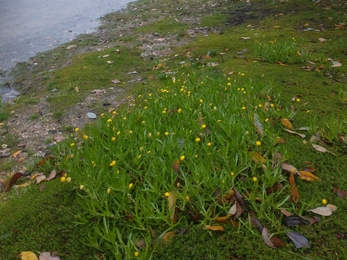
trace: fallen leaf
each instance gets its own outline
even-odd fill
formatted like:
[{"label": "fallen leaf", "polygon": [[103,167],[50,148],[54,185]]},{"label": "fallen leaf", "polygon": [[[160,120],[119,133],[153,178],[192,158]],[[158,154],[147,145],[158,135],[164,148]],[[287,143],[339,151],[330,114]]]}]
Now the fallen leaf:
[{"label": "fallen leaf", "polygon": [[338,208],[336,206],[329,204],[330,205],[318,207],[313,209],[307,210],[309,211],[317,214],[323,216],[328,216],[332,215],[333,211],[334,211]]},{"label": "fallen leaf", "polygon": [[319,40],[322,44],[323,43],[327,41],[325,38],[319,38]]},{"label": "fallen leaf", "polygon": [[216,231],[224,231],[224,230],[223,226],[217,225],[219,226],[215,226],[207,225],[204,227],[209,230]]},{"label": "fallen leaf", "polygon": [[23,151],[20,150],[16,152],[11,155],[12,157],[16,157]]},{"label": "fallen leaf", "polygon": [[263,229],[263,227],[260,222],[254,215],[255,214],[251,212],[250,217],[250,221],[252,226],[256,228],[258,228],[256,229],[260,232],[258,233],[262,233]]},{"label": "fallen leaf", "polygon": [[25,251],[20,253],[20,258],[23,260],[38,260],[38,259],[34,253],[29,251]]},{"label": "fallen leaf", "polygon": [[175,235],[175,233],[176,232],[173,231],[165,233],[162,237],[162,240],[164,244],[168,244]]},{"label": "fallen leaf", "polygon": [[318,132],[311,136],[310,141],[312,143],[318,142],[320,139],[322,135],[322,133],[323,132],[319,131]]},{"label": "fallen leaf", "polygon": [[43,181],[46,180],[46,176],[42,174],[41,174],[37,176],[36,176],[35,180],[36,184],[38,184]]},{"label": "fallen leaf", "polygon": [[232,216],[233,215],[227,215],[222,217],[218,217],[214,220],[217,222],[224,222]]},{"label": "fallen leaf", "polygon": [[269,239],[270,235],[267,228],[265,227],[263,227],[262,234],[263,239],[264,241],[269,247],[276,248],[273,243],[270,239],[270,237]]},{"label": "fallen leaf", "polygon": [[305,134],[301,134],[297,132],[287,129],[284,128],[285,131],[289,133],[298,135],[302,138],[306,138],[306,135]]},{"label": "fallen leaf", "polygon": [[294,244],[296,248],[301,248],[303,247],[310,248],[310,245],[308,239],[299,233],[294,231],[289,231],[291,232],[286,232],[286,234],[291,240]]},{"label": "fallen leaf", "polygon": [[284,118],[279,119],[281,120],[281,124],[287,128],[290,129],[294,129],[294,128],[289,120],[290,119]]},{"label": "fallen leaf", "polygon": [[116,79],[110,81],[113,82],[111,83],[117,84],[121,82],[120,80]]},{"label": "fallen leaf", "polygon": [[325,206],[328,207],[332,212],[336,211],[338,207],[332,204],[329,204]]},{"label": "fallen leaf", "polygon": [[41,193],[44,189],[45,189],[46,185],[45,183],[41,185],[39,189]]},{"label": "fallen leaf", "polygon": [[325,147],[315,144],[312,143],[313,148],[318,151],[320,152],[324,152],[325,154],[325,152],[330,153],[336,156],[337,155],[332,152],[326,149]]},{"label": "fallen leaf", "polygon": [[347,197],[347,191],[340,189],[339,189],[335,187],[334,186],[333,192],[337,194],[339,197],[343,199]]},{"label": "fallen leaf", "polygon": [[98,95],[104,93],[106,93],[106,91],[102,89],[97,89],[93,90],[90,92]]},{"label": "fallen leaf", "polygon": [[299,175],[299,172],[296,167],[293,166],[289,164],[283,163],[281,165],[282,169],[290,173],[296,174]]},{"label": "fallen leaf", "polygon": [[49,252],[44,252],[39,255],[39,260],[59,260],[61,259],[57,256],[51,256],[53,255]]},{"label": "fallen leaf", "polygon": [[144,250],[145,248],[146,250],[146,243],[144,239],[139,240],[136,244],[135,243],[136,247],[137,247]]},{"label": "fallen leaf", "polygon": [[314,175],[310,172],[306,171],[299,171],[299,175],[302,180],[312,181],[317,180],[321,180],[320,178]]},{"label": "fallen leaf", "polygon": [[290,177],[289,180],[291,188],[291,197],[294,202],[299,202],[300,200],[299,194],[296,186],[294,177],[293,173],[290,173]]},{"label": "fallen leaf", "polygon": [[18,180],[22,175],[22,173],[20,172],[15,173],[11,178],[10,181],[7,182],[5,186],[4,191],[9,191],[11,188]]},{"label": "fallen leaf", "polygon": [[286,245],[286,243],[281,239],[277,236],[273,235],[275,236],[270,237],[270,239],[273,244],[276,248],[281,247],[285,247]]},{"label": "fallen leaf", "polygon": [[253,124],[257,132],[262,136],[264,136],[264,128],[260,121],[259,116],[255,113],[254,112]]},{"label": "fallen leaf", "polygon": [[307,72],[313,71],[317,68],[314,66],[304,66],[300,68],[304,71],[309,71]]},{"label": "fallen leaf", "polygon": [[281,213],[286,216],[289,217],[287,216],[291,216],[294,215],[290,212],[284,209],[281,209]]},{"label": "fallen leaf", "polygon": [[238,218],[244,211],[244,202],[241,195],[237,190],[236,188],[233,188],[235,194],[234,196],[236,200],[235,204],[236,204],[237,209],[233,217],[234,220]]},{"label": "fallen leaf", "polygon": [[170,216],[170,220],[173,222],[174,222],[175,216],[176,203],[177,201],[177,196],[175,191],[171,191],[170,193],[169,191],[168,202],[168,208]]},{"label": "fallen leaf", "polygon": [[304,219],[299,216],[295,215],[290,215],[292,216],[288,216],[283,219],[283,224],[287,227],[292,227],[308,225],[310,224],[310,222]]},{"label": "fallen leaf", "polygon": [[251,160],[256,163],[258,163],[256,164],[266,163],[266,159],[260,154],[257,152],[256,152],[252,153],[252,155]]},{"label": "fallen leaf", "polygon": [[56,169],[53,169],[50,174],[46,179],[48,181],[49,181],[55,178],[56,174]]}]

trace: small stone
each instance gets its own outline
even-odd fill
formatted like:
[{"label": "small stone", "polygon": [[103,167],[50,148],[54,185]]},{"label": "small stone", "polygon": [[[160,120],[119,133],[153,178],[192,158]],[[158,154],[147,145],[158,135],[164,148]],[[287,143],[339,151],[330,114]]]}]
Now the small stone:
[{"label": "small stone", "polygon": [[88,118],[92,119],[96,119],[97,117],[95,113],[89,112],[88,111],[87,116]]}]

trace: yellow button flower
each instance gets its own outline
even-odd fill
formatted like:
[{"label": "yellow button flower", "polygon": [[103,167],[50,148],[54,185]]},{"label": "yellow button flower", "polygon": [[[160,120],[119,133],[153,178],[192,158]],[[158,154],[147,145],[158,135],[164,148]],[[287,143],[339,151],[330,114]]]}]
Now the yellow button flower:
[{"label": "yellow button flower", "polygon": [[116,161],[114,159],[110,164],[111,168],[112,167],[116,164]]}]

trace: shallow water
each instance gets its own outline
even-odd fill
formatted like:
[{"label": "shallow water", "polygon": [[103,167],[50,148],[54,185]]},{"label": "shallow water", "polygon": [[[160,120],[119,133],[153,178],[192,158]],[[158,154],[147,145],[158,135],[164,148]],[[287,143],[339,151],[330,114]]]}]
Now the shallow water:
[{"label": "shallow water", "polygon": [[[25,61],[39,52],[46,51],[71,40],[80,34],[89,33],[93,32],[100,24],[99,18],[105,14],[119,10],[125,7],[132,0],[37,0],[31,0],[27,1],[17,0],[0,0],[0,71],[7,71],[13,68],[18,62]],[[8,88],[1,86],[1,81],[5,80],[0,74],[0,95],[8,92]]]}]

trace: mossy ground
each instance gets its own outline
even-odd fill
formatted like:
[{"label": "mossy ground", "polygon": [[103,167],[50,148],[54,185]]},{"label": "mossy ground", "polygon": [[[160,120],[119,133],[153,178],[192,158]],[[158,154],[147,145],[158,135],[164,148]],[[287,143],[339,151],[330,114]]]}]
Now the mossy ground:
[{"label": "mossy ground", "polygon": [[[30,77],[39,79],[38,92],[33,89],[31,95],[25,95],[11,109],[23,109],[28,102],[33,102],[46,95],[53,111],[64,113],[72,105],[83,100],[91,90],[110,86],[110,80],[117,78],[124,83],[132,79],[128,72],[141,70],[141,77],[146,78],[139,84],[120,84],[126,91],[124,95],[131,95],[136,89],[153,88],[164,85],[168,72],[190,72],[204,70],[207,75],[222,74],[232,78],[240,72],[254,81],[267,81],[281,93],[280,100],[282,107],[293,107],[295,115],[293,123],[296,127],[310,127],[309,131],[301,132],[309,136],[322,129],[332,137],[326,144],[329,150],[338,155],[319,153],[297,136],[285,135],[289,162],[298,168],[304,169],[314,164],[322,181],[310,183],[298,180],[297,184],[301,198],[306,198],[306,202],[324,199],[340,208],[330,218],[323,218],[322,223],[302,228],[313,247],[309,250],[298,250],[288,241],[287,248],[274,250],[266,246],[258,233],[242,229],[232,228],[223,233],[202,230],[200,225],[190,227],[187,233],[176,235],[171,243],[161,249],[155,258],[162,259],[224,259],[228,258],[253,259],[347,259],[346,239],[337,239],[336,234],[347,234],[345,213],[347,202],[332,192],[334,186],[347,191],[346,160],[346,143],[341,143],[333,132],[346,134],[347,52],[346,28],[335,29],[339,23],[346,23],[346,1],[323,1],[318,4],[308,1],[296,1],[282,2],[262,1],[248,5],[244,2],[226,3],[221,7],[201,15],[201,27],[217,28],[219,33],[208,31],[207,36],[198,36],[187,44],[175,48],[171,56],[149,59],[141,58],[138,39],[144,35],[157,32],[164,35],[177,34],[181,38],[190,37],[185,32],[186,28],[195,27],[183,21],[176,22],[174,9],[170,9],[165,18],[158,15],[156,19],[135,30],[131,35],[114,39],[112,48],[97,52],[88,52],[74,58],[69,66],[50,72],[33,71]],[[88,259],[87,255],[94,257],[97,253],[82,245],[84,240],[75,235],[87,236],[74,223],[74,213],[80,210],[70,189],[53,180],[41,193],[37,185],[20,191],[13,190],[5,196],[12,199],[2,202],[0,210],[0,253],[0,259],[15,259],[19,251],[59,251],[62,259]],[[300,53],[309,53],[315,68],[311,71],[302,70],[302,66],[313,66],[308,62],[283,64],[262,62],[254,54],[259,43],[280,42],[295,42]],[[107,16],[108,21],[118,21],[132,16],[145,20],[150,18],[151,5],[165,9],[172,1],[163,1],[162,6],[154,1],[139,1],[139,7],[149,4],[147,12]],[[39,55],[36,59],[45,60],[48,67],[68,55],[64,46],[55,50],[54,55]],[[80,45],[97,45],[97,40],[86,37]],[[327,58],[338,60],[344,65],[331,69],[332,64]],[[55,88],[63,89],[58,96],[50,91]],[[236,54],[244,49],[248,51],[241,55]],[[206,1],[192,1],[197,5]],[[325,38],[327,42],[320,42],[318,38]],[[210,59],[204,59],[209,52]],[[247,41],[241,37],[251,37]],[[74,91],[78,84],[79,92]],[[105,27],[112,28],[112,23]],[[21,78],[19,82],[29,79]],[[312,31],[307,28],[318,29]]]}]

